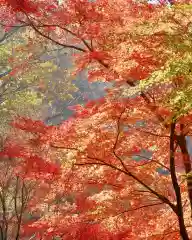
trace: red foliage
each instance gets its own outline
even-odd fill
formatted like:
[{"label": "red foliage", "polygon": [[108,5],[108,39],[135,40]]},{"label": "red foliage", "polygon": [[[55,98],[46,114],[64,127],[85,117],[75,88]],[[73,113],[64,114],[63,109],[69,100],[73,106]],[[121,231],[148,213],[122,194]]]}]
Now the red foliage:
[{"label": "red foliage", "polygon": [[19,175],[20,177],[25,178],[37,178],[48,179],[53,178],[58,176],[60,172],[59,170],[59,166],[53,163],[49,162],[38,156],[33,154],[30,150],[21,146],[9,143],[8,143],[0,154],[1,157],[17,158],[22,159],[21,164],[18,165],[15,170],[15,173]]},{"label": "red foliage", "polygon": [[22,130],[27,130],[27,132],[42,134],[46,133],[48,129],[52,128],[54,127],[49,127],[45,125],[42,121],[34,121],[28,118],[24,118],[21,117],[17,118],[15,122],[12,123],[12,126],[18,128]]},{"label": "red foliage", "polygon": [[[192,37],[187,31],[190,23],[189,19],[181,16],[173,11],[182,11],[182,8],[168,9],[164,1],[157,5],[152,5],[144,1],[126,1],[102,0],[95,1],[79,0],[67,0],[59,8],[45,7],[42,1],[38,2],[38,10],[42,13],[37,15],[31,27],[37,27],[37,32],[49,39],[54,36],[53,42],[68,47],[75,49],[74,60],[77,67],[76,72],[88,68],[89,79],[115,82],[114,86],[108,91],[106,96],[98,101],[90,101],[84,106],[78,105],[68,108],[75,112],[75,116],[56,127],[49,127],[39,121],[21,118],[12,125],[34,135],[33,143],[42,151],[37,154],[33,152],[29,141],[30,148],[21,148],[11,144],[0,154],[24,159],[21,172],[26,172],[28,176],[43,179],[51,175],[59,175],[50,195],[44,201],[49,203],[57,200],[56,196],[64,194],[65,199],[62,203],[52,204],[51,214],[40,211],[44,217],[27,227],[37,233],[37,238],[50,239],[55,235],[60,235],[64,239],[82,240],[87,239],[126,239],[133,240],[147,239],[151,240],[188,238],[180,231],[182,227],[187,231],[187,226],[191,225],[190,210],[192,201],[191,196],[190,181],[183,181],[182,171],[188,174],[191,172],[191,163],[185,139],[186,134],[191,135],[191,112],[179,117],[175,126],[173,117],[177,114],[165,100],[171,98],[171,94],[184,89],[189,83],[184,84],[187,73],[178,67],[181,72],[181,76],[170,69],[176,56],[182,63],[184,57],[190,53],[185,47],[178,46],[178,40],[184,44],[187,37]],[[29,4],[29,9],[24,1],[19,7],[16,1],[9,4],[15,12],[22,11],[35,15]],[[58,160],[63,166],[60,173],[55,164],[41,157],[46,155],[45,148],[49,160],[58,149]],[[56,31],[52,28],[53,34],[49,34],[50,28],[39,26],[35,22],[42,22],[60,26],[60,30]],[[138,80],[151,80],[148,87],[143,90],[138,87]],[[65,200],[68,194],[73,194],[75,200]],[[47,9],[49,14],[45,15],[42,9]],[[178,1],[175,3],[185,3],[188,1]],[[73,36],[68,37],[69,33]]]},{"label": "red foliage", "polygon": [[7,4],[7,6],[10,6],[13,11],[16,12],[23,12],[23,11],[28,13],[32,13],[37,11],[37,5],[32,2],[33,1],[27,0],[1,0],[2,3]]}]

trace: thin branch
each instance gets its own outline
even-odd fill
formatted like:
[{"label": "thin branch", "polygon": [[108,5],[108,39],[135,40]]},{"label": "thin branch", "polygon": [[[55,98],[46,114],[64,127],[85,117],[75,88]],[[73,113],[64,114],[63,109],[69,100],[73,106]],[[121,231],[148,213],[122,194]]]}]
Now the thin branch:
[{"label": "thin branch", "polygon": [[116,154],[116,150],[118,143],[120,135],[120,124],[121,118],[126,109],[126,107],[120,114],[117,120],[117,134],[113,148],[113,152],[114,156],[118,159],[125,170],[127,172],[128,170],[122,159]]},{"label": "thin branch", "polygon": [[55,145],[52,143],[50,143],[50,147],[58,149],[62,149],[71,150],[80,151],[78,150],[80,149],[71,147],[61,146]]},{"label": "thin branch", "polygon": [[126,210],[118,214],[117,216],[123,214],[127,213],[128,212],[135,211],[145,208],[159,205],[166,204],[163,202],[157,202],[159,203],[154,203],[146,205],[141,206],[134,208]]},{"label": "thin branch", "polygon": [[166,135],[161,135],[147,131],[142,130],[140,129],[136,129],[139,131],[153,136],[166,138],[170,138],[170,136]]},{"label": "thin branch", "polygon": [[[120,157],[115,153],[116,158],[120,161],[122,166],[123,166],[123,169],[117,167],[111,164],[107,163],[102,159],[97,158],[95,157],[87,156],[87,158],[98,161],[99,162],[91,162],[75,163],[74,166],[78,166],[93,165],[107,166],[112,168],[113,169],[121,172],[131,177],[147,189],[153,194],[156,196],[163,202],[170,206],[173,211],[176,212],[176,206],[172,203],[169,200],[169,199],[157,192],[150,187],[141,180],[127,169],[127,168]],[[55,148],[66,149],[80,151],[76,148],[69,148],[62,146],[56,146],[52,144],[49,145]],[[119,134],[118,133],[115,143],[114,148],[114,152],[115,152],[115,148],[117,145],[118,141],[117,137],[118,139]],[[123,113],[123,111],[119,117],[118,122],[120,122],[120,119]]]},{"label": "thin branch", "polygon": [[0,39],[0,43],[1,43],[7,38],[8,34],[6,32],[3,37]]},{"label": "thin branch", "polygon": [[[169,199],[168,199],[164,196],[154,190],[146,184],[131,172],[127,170],[122,169],[111,164],[106,163],[104,160],[88,156],[86,157],[93,160],[97,160],[99,162],[92,162],[90,163],[88,162],[73,164],[77,166],[94,165],[100,165],[107,166],[117,171],[119,171],[132,178],[137,182],[147,189],[150,192],[154,195],[158,197],[161,201],[170,206],[173,211],[176,212],[176,206],[172,203],[171,203]],[[121,158],[120,160],[122,161]]]},{"label": "thin branch", "polygon": [[120,134],[120,124],[121,118],[124,112],[125,112],[125,108],[121,113],[119,117],[118,116],[117,125],[117,134],[115,142],[113,149],[113,153],[115,157],[119,160],[125,171],[125,173],[131,177],[142,185],[152,193],[158,197],[161,201],[166,203],[171,207],[174,212],[176,211],[175,205],[170,202],[166,197],[158,193],[147,185],[141,180],[134,175],[134,174],[129,171],[123,161],[116,153],[116,149],[118,142]]},{"label": "thin branch", "polygon": [[114,145],[113,150],[114,153],[116,150],[119,139],[120,133],[121,133],[120,128],[120,124],[122,115],[125,113],[126,108],[124,108],[122,112],[120,114],[117,120],[117,134]]},{"label": "thin branch", "polygon": [[29,22],[30,27],[32,27],[38,34],[47,39],[55,43],[56,44],[61,46],[65,48],[69,48],[77,50],[82,52],[86,52],[86,50],[80,47],[75,46],[73,45],[69,45],[62,43],[61,43],[58,41],[48,36],[39,30],[38,27],[36,27],[29,17],[25,11],[24,13],[26,16]]},{"label": "thin branch", "polygon": [[59,25],[55,24],[51,25],[47,24],[42,24],[44,25],[36,25],[36,27],[57,27],[67,32],[68,33],[69,33],[77,38],[81,40],[88,49],[89,51],[93,51],[93,49],[91,45],[90,47],[86,40],[81,37],[77,34],[73,32],[67,28],[66,27],[62,27]]},{"label": "thin branch", "polygon": [[[113,217],[120,217],[120,216],[129,212],[135,211],[139,210],[143,208],[151,207],[164,204],[166,203],[158,202],[160,203],[152,203],[147,205],[143,205],[135,208],[133,208],[126,210],[114,215],[111,216]],[[106,220],[106,217],[104,218],[99,219],[99,222]]]},{"label": "thin branch", "polygon": [[19,28],[30,26],[30,25],[26,23],[21,21],[21,22],[25,24],[21,25],[10,25],[12,26],[5,24],[4,25],[1,21],[0,24],[1,26],[6,27]]},{"label": "thin branch", "polygon": [[[158,161],[157,161],[153,159],[151,159],[145,156],[139,155],[135,154],[137,155],[133,155],[136,156],[147,159],[148,160],[150,160],[148,162],[144,163],[145,164],[144,165],[149,163],[154,162],[158,164],[162,167],[168,170],[169,172],[170,170],[170,168],[163,164]],[[143,166],[143,164],[141,165],[138,166]]]}]

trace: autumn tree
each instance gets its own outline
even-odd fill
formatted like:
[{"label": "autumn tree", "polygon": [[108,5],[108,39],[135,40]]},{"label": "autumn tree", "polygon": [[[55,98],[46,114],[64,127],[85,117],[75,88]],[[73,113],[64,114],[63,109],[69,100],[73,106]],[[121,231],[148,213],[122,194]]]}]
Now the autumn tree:
[{"label": "autumn tree", "polygon": [[[0,79],[1,83],[0,88],[0,113],[1,111],[0,135],[3,142],[7,137],[11,135],[10,121],[14,119],[15,116],[20,115],[36,118],[41,118],[41,109],[44,102],[51,104],[56,93],[58,98],[65,100],[71,98],[70,93],[77,90],[71,82],[67,80],[67,70],[59,68],[54,61],[57,57],[57,47],[52,47],[50,43],[49,48],[42,47],[40,38],[38,39],[32,38],[31,32],[24,28],[26,26],[14,26],[1,31],[2,35],[0,42]],[[49,192],[51,183],[50,181],[45,182],[45,179],[38,176],[42,174],[36,165],[36,176],[31,176],[28,172],[23,177],[23,171],[25,172],[25,165],[28,161],[21,161],[13,149],[11,149],[11,158],[6,152],[0,159],[1,171],[0,194],[0,239],[4,240],[11,239],[23,239],[30,238],[33,234],[23,230],[25,225],[33,222],[40,217],[37,204],[40,204],[43,198],[42,195],[46,196]],[[52,75],[56,70],[62,77],[62,84],[57,88],[61,77],[57,77],[57,82],[51,82]],[[43,166],[45,171],[46,165]],[[20,169],[20,174],[17,173]],[[23,138],[22,134],[20,137]]]},{"label": "autumn tree", "polygon": [[[47,204],[45,199],[50,193],[52,185],[59,175],[59,169],[57,165],[49,162],[48,160],[37,155],[33,149],[33,151],[28,147],[19,147],[15,144],[12,136],[11,143],[9,138],[5,141],[1,138],[1,144],[0,163],[1,169],[0,192],[0,239],[4,240],[13,239],[17,240],[22,239],[30,238],[34,237],[34,232],[26,231],[27,226],[37,221],[42,215],[43,204]],[[41,207],[41,212],[37,210]]]},{"label": "autumn tree", "polygon": [[[10,131],[8,124],[15,116],[20,115],[37,119],[42,119],[42,110],[45,104],[51,106],[56,94],[59,99],[66,100],[71,99],[72,97],[71,93],[77,90],[74,85],[67,76],[67,68],[63,69],[56,65],[57,54],[58,50],[50,44],[47,48],[43,47],[41,43],[42,39],[41,38],[35,39],[30,31],[23,26],[21,27],[17,25],[5,31],[2,30],[2,37],[0,45],[0,54],[1,58],[0,75],[1,84],[0,89],[0,100],[1,122],[1,135],[2,135]],[[54,78],[54,83],[50,80]],[[60,50],[62,52],[61,47]]]},{"label": "autumn tree", "polygon": [[[48,226],[52,227],[51,232],[59,234],[64,239],[78,239],[74,227],[81,223],[95,224],[100,223],[100,228],[115,234],[121,232],[125,233],[118,239],[181,239],[187,240],[191,238],[191,219],[192,199],[191,162],[186,137],[191,135],[191,19],[192,8],[190,1],[180,0],[168,5],[163,0],[155,5],[150,4],[145,1],[130,1],[120,0],[116,1],[110,0],[91,1],[81,0],[65,1],[58,6],[56,2],[52,4],[42,1],[33,2],[32,1],[4,1],[7,14],[13,18],[4,21],[5,25],[15,22],[27,25],[34,33],[55,44],[75,51],[74,58],[78,70],[87,69],[89,81],[96,81],[102,79],[113,83],[113,87],[108,90],[108,95],[99,102],[90,102],[85,107],[77,106],[73,108],[76,113],[75,117],[65,122],[54,130],[47,129],[46,133],[30,121],[18,121],[16,126],[27,131],[35,130],[36,143],[60,150],[64,149],[70,156],[70,160],[66,157],[66,163],[70,172],[64,176],[71,176],[70,189],[76,196],[76,214],[65,217],[51,216],[47,222]],[[85,192],[93,185],[97,190]],[[56,219],[64,224],[54,224]],[[97,233],[96,239],[101,239]]]}]

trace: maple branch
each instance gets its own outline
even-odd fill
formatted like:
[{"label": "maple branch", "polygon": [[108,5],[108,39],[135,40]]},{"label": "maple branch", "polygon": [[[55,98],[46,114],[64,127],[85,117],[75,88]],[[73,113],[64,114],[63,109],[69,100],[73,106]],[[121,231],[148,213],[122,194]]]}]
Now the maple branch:
[{"label": "maple branch", "polygon": [[125,170],[125,171],[129,171],[128,170],[122,159],[116,154],[116,150],[119,139],[120,133],[120,124],[121,118],[126,109],[125,107],[119,116],[117,120],[117,134],[113,148],[113,152],[114,156],[118,159]]},{"label": "maple branch", "polygon": [[117,215],[117,216],[123,214],[124,214],[131,211],[135,211],[145,208],[159,205],[166,204],[163,202],[160,202],[156,203],[152,203],[147,205],[143,205],[138,207],[126,210]]},{"label": "maple branch", "polygon": [[[174,188],[176,192],[177,200],[177,206],[178,208],[179,201],[179,197],[182,198],[179,195],[178,189],[180,190],[177,180],[175,169],[174,157],[174,135],[175,137],[174,130],[175,126],[173,127],[172,123],[171,125],[171,131],[173,130],[171,137],[172,137],[170,140],[170,161],[171,175]],[[45,34],[40,31],[39,30],[33,23],[29,18],[27,15],[26,15],[28,19],[31,23],[31,27],[38,33],[42,36],[52,41],[57,44],[65,47],[74,48],[77,50],[84,52],[86,52],[84,49],[69,45],[66,45],[59,42],[51,38]],[[122,166],[124,168],[119,170],[126,172],[125,173],[133,178],[144,186],[145,186],[143,182],[140,180],[128,170],[125,165],[123,161],[116,153],[116,147],[120,133],[119,133],[116,139],[113,152],[116,157],[120,161]],[[141,96],[145,101],[148,105],[148,108],[152,110],[151,111],[155,112],[156,111],[158,107],[156,106],[151,106],[151,103],[149,99],[145,93],[143,92],[140,93]],[[165,201],[168,201],[167,204],[170,205],[174,212],[178,212],[175,209],[175,205],[173,205],[168,199]],[[160,122],[162,123],[164,122],[164,118],[160,115],[157,112],[156,115]],[[153,192],[155,191],[148,186],[147,186],[148,188],[153,194],[157,195],[156,191],[155,193]],[[136,85],[132,82],[128,81],[127,82],[130,86],[134,86]],[[97,62],[99,62],[105,67],[109,68],[109,66],[100,61]],[[166,198],[163,196],[164,197],[163,200],[163,202]],[[169,128],[167,127],[169,126],[165,125],[166,128]],[[189,239],[187,238],[182,238],[185,239]],[[161,200],[163,199],[161,198],[160,198]]]},{"label": "maple branch", "polygon": [[[113,153],[116,158],[120,160],[121,164],[125,170],[127,170],[126,166],[121,158],[116,154],[116,150],[119,139],[120,133],[120,124],[121,118],[126,109],[126,107],[121,113],[118,118],[117,123],[117,134],[115,142],[113,149]],[[138,155],[134,155],[137,156],[142,157],[151,161],[149,162],[147,162],[141,165],[135,166],[137,167],[146,165],[151,163],[152,162],[154,162],[158,164],[169,171],[171,170],[168,167],[161,163],[153,159],[148,158],[144,156]],[[170,136],[165,136],[168,137]]]},{"label": "maple branch", "polygon": [[86,52],[86,50],[80,47],[79,47],[72,45],[65,44],[58,41],[50,37],[39,30],[37,26],[35,26],[33,22],[31,20],[28,15],[24,10],[23,12],[26,16],[29,22],[29,26],[33,28],[38,34],[47,39],[55,43],[56,44],[61,46],[65,48],[69,48],[77,50],[82,52]]},{"label": "maple branch", "polygon": [[[29,26],[27,24],[25,25],[12,25],[8,27],[12,27],[13,28],[9,31],[4,33],[3,37],[0,39],[0,43],[4,42],[4,41],[10,37],[17,31],[21,28],[24,27]],[[1,26],[5,27],[8,25],[4,25],[3,23],[0,23]]]},{"label": "maple branch", "polygon": [[50,145],[50,147],[59,149],[63,149],[72,150],[79,151],[79,149],[77,148],[69,147],[63,146],[59,146],[55,145],[52,143],[48,144]]},{"label": "maple branch", "polygon": [[[166,203],[158,202],[160,203],[153,203],[146,205],[144,205],[134,208],[123,211],[117,214],[112,216],[113,217],[119,217],[119,216],[127,213],[132,211],[136,211],[141,209],[144,208],[151,207],[164,204]],[[101,218],[100,221],[103,221],[107,218]]]},{"label": "maple branch", "polygon": [[59,25],[55,24],[51,25],[47,24],[42,24],[44,25],[37,25],[39,26],[35,25],[38,27],[57,27],[69,33],[77,38],[81,40],[88,49],[88,50],[93,51],[93,49],[91,45],[90,47],[86,40],[81,37],[77,34],[73,32],[67,28],[66,27],[62,27]]},{"label": "maple branch", "polygon": [[[74,36],[79,39],[80,39],[90,52],[94,51],[93,50],[92,39],[91,41],[91,45],[89,45],[85,39],[81,37],[77,34],[65,27],[63,27],[57,24],[42,24],[40,25],[36,25],[36,28],[45,27],[43,28],[48,27],[57,27],[67,32],[68,33],[69,33],[73,36]],[[31,20],[30,21],[29,17],[25,11],[23,9],[24,13],[27,17],[30,22],[30,24],[27,24],[23,25],[23,26],[27,26],[34,25],[31,27],[35,26]],[[82,49],[78,47],[78,48],[73,45],[65,45],[65,47],[67,46],[69,48],[74,48],[74,46],[76,50],[78,50],[82,51],[84,49]],[[48,38],[46,37],[50,37],[48,36],[42,35],[42,36]],[[49,40],[54,41],[53,39],[49,39]],[[60,45],[59,42],[55,43]],[[38,33],[40,34],[40,30]],[[83,51],[86,52],[86,50]],[[25,23],[24,21],[23,23]],[[34,30],[36,30],[35,28]]]},{"label": "maple branch", "polygon": [[8,33],[5,33],[1,39],[0,38],[0,43],[2,43],[6,38],[7,40],[8,35],[9,37]]},{"label": "maple branch", "polygon": [[[176,206],[172,203],[171,203],[169,199],[157,192],[150,187],[141,180],[126,168],[125,170],[113,165],[108,163],[101,159],[89,156],[86,157],[93,160],[97,160],[99,162],[90,162],[79,163],[73,164],[77,166],[94,165],[101,165],[110,167],[115,170],[119,171],[132,178],[137,182],[147,189],[150,192],[163,202],[171,207],[171,208],[176,214]],[[120,158],[118,159],[121,161],[123,161]]]},{"label": "maple branch", "polygon": [[171,177],[173,186],[176,196],[177,205],[176,206],[176,213],[178,218],[180,231],[180,235],[182,236],[183,240],[189,240],[189,239],[185,226],[183,214],[183,208],[182,204],[181,193],[179,185],[177,179],[175,165],[175,159],[174,154],[175,154],[174,150],[175,136],[175,131],[176,123],[175,121],[171,123],[170,136],[170,165]]},{"label": "maple branch", "polygon": [[19,21],[24,24],[20,25],[11,25],[3,24],[1,21],[0,24],[1,26],[6,27],[19,28],[21,28],[29,26],[30,25],[26,23],[23,21]]},{"label": "maple branch", "polygon": [[[116,157],[121,163],[121,164],[123,167],[123,169],[108,163],[102,159],[95,157],[88,156],[86,157],[92,160],[96,160],[98,162],[89,162],[75,163],[74,166],[81,166],[92,165],[107,166],[115,170],[125,174],[128,176],[129,176],[139,183],[144,187],[151,193],[154,195],[164,203],[170,206],[173,211],[177,214],[177,210],[176,206],[172,203],[171,203],[169,199],[157,192],[150,187],[146,184],[140,179],[127,169],[127,168],[123,162],[123,161],[116,153],[116,148],[117,146],[120,133],[120,121],[121,117],[125,110],[125,108],[121,113],[118,119],[117,124],[118,132],[115,143],[113,148],[113,152]],[[71,150],[75,150],[78,151],[78,149],[76,148],[70,148],[62,146],[55,146],[55,145],[51,143],[50,145],[55,148],[63,148]]]},{"label": "maple branch", "polygon": [[[91,162],[75,163],[74,166],[96,165],[101,165],[110,167],[127,175],[131,177],[143,186],[153,194],[157,197],[163,202],[171,207],[171,208],[176,214],[176,206],[172,203],[171,203],[169,199],[157,192],[150,187],[146,184],[140,179],[127,169],[127,168],[123,161],[116,153],[116,148],[117,146],[120,133],[120,121],[122,116],[125,111],[125,109],[123,109],[117,121],[117,134],[115,142],[113,149],[113,153],[115,157],[119,160],[123,168],[123,169],[108,163],[101,159],[94,157],[88,156],[86,157],[93,160],[97,160],[99,162]],[[54,147],[55,148],[59,148],[73,150],[79,151],[78,150],[77,148],[69,148],[62,146],[56,146],[51,143],[50,146]]]},{"label": "maple branch", "polygon": [[[157,239],[162,240],[164,240],[166,236],[166,240],[167,240],[168,235],[170,235],[174,233],[178,233],[180,231],[178,230],[172,230],[168,232],[164,232],[162,238],[158,239],[160,238]],[[149,239],[151,239],[151,237],[157,237],[161,237],[162,234],[153,234],[149,236]],[[142,240],[146,240],[146,238],[142,238],[141,240],[144,239]],[[172,229],[172,227],[169,227],[169,229]]]},{"label": "maple branch", "polygon": [[166,169],[170,172],[170,168],[169,168],[165,165],[161,163],[160,162],[153,159],[151,159],[147,157],[140,155],[133,155],[136,156],[147,159],[148,161],[149,159],[149,161],[141,165],[137,165],[139,166],[137,167],[142,166],[146,164],[151,164],[149,163],[154,162],[158,164],[162,167]]},{"label": "maple branch", "polygon": [[[38,27],[34,25],[33,20],[32,22],[25,10],[23,9],[22,11],[26,16],[29,22],[29,25],[39,34],[43,37],[53,42],[58,45],[62,46],[66,48],[71,48],[82,52],[86,52],[86,50],[80,47],[75,46],[73,45],[69,45],[61,43],[58,41],[52,38],[51,38],[45,34],[40,31],[39,31]],[[141,96],[145,101],[148,105],[148,108],[152,110],[153,111],[157,111],[155,110],[159,107],[155,106],[151,106],[151,102],[150,100],[144,92],[141,92],[140,94]],[[102,61],[102,60],[99,59],[96,61],[106,68],[109,69],[110,66]],[[161,123],[164,123],[164,119],[161,115],[157,114],[156,115],[157,117]],[[132,87],[136,86],[135,85],[133,81],[127,80],[128,85]],[[63,28],[66,31],[74,35],[76,33],[74,33],[68,29],[67,28]],[[91,52],[92,51],[92,47],[88,46],[87,43],[84,42],[84,43],[88,48]],[[167,124],[164,124],[166,128],[168,127]],[[54,26],[53,24],[52,26]],[[58,25],[61,28],[60,26]]]},{"label": "maple branch", "polygon": [[170,136],[166,135],[161,135],[147,131],[142,130],[140,129],[136,129],[139,131],[153,136],[159,137],[170,138]]}]

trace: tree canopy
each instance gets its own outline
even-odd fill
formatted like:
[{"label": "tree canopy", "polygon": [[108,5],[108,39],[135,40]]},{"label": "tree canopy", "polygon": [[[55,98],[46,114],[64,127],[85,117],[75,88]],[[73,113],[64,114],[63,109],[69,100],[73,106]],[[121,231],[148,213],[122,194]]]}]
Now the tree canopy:
[{"label": "tree canopy", "polygon": [[189,0],[168,1],[158,1],[157,5],[147,1],[107,0],[88,1],[84,0],[66,0],[59,4],[55,1],[4,0],[2,6],[6,18],[2,19],[5,29],[14,24],[25,27],[33,33],[34,39],[42,39],[43,45],[52,44],[72,51],[75,68],[72,74],[85,70],[89,81],[102,81],[111,83],[112,87],[106,89],[107,95],[103,98],[87,102],[85,106],[79,105],[71,107],[75,114],[58,126],[47,126],[40,121],[34,121],[28,118],[19,118],[12,124],[24,138],[18,140],[17,136],[9,141],[6,148],[1,152],[3,156],[25,159],[26,166],[33,170],[28,172],[29,176],[34,178],[43,171],[43,177],[49,180],[50,174],[56,177],[51,183],[51,191],[45,192],[42,201],[47,206],[47,210],[41,205],[35,204],[34,209],[38,209],[39,217],[32,223],[24,224],[22,229],[27,234],[37,233],[33,238],[45,240],[60,237],[60,239],[109,239],[113,240],[122,239],[147,239],[151,240],[178,239],[189,240],[192,236],[191,222],[192,210],[192,183],[191,158],[186,138],[191,136],[191,99],[192,93],[191,76],[192,72],[191,65],[192,53],[191,49],[192,35],[192,4]]}]

